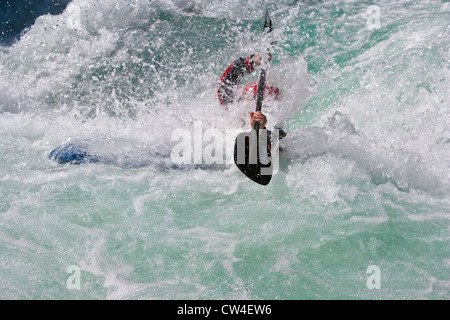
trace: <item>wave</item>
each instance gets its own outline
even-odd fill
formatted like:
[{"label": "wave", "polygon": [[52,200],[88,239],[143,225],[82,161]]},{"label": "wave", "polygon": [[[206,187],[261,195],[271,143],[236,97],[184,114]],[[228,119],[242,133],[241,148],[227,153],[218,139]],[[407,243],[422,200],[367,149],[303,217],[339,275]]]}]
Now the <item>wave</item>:
[{"label": "wave", "polygon": [[[201,121],[205,127],[231,128],[246,122],[253,105],[238,105],[232,114],[217,104],[216,89],[219,76],[233,59],[263,49],[259,22],[263,12],[258,1],[242,10],[240,1],[230,1],[220,4],[207,1],[134,1],[130,2],[73,0],[60,15],[44,15],[38,18],[30,30],[16,43],[0,52],[0,111],[4,114],[26,114],[30,117],[44,118],[54,127],[51,140],[62,144],[68,140],[129,139],[154,146],[150,153],[170,155],[171,133],[180,128],[192,129],[195,121]],[[272,8],[275,31],[274,61],[267,78],[282,89],[283,102],[267,101],[264,106],[271,126],[281,122],[290,133],[286,141],[291,156],[304,162],[310,153],[317,156],[326,152],[335,152],[352,158],[371,172],[374,182],[392,181],[401,189],[406,190],[412,186],[429,190],[441,190],[449,181],[448,167],[450,134],[448,123],[449,52],[447,42],[449,31],[445,23],[449,10],[448,5],[435,1],[425,3],[410,3],[410,7],[402,6],[408,2],[380,3],[382,22],[379,28],[369,30],[367,26],[368,3],[326,2],[320,9],[309,3],[280,3],[276,10],[275,3],[267,3],[266,7]],[[347,146],[335,138],[343,136],[353,142]],[[71,123],[72,129],[63,123]]]}]

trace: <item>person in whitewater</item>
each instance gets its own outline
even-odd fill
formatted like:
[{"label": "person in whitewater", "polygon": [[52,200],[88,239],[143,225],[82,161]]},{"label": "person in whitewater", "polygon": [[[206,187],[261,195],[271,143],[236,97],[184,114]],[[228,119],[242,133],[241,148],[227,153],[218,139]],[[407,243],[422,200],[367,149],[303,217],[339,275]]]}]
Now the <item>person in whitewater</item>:
[{"label": "person in whitewater", "polygon": [[[217,92],[220,104],[227,108],[228,104],[235,102],[236,98],[236,91],[244,76],[252,73],[256,67],[261,66],[262,57],[258,55],[254,54],[245,58],[241,57],[233,62],[224,72],[220,79],[219,87]],[[247,100],[256,99],[258,87],[258,82],[252,82],[246,86],[241,95],[237,97],[238,101],[243,99]],[[252,129],[255,121],[259,122],[261,129],[265,128],[267,121],[266,116],[260,111],[250,113],[250,121]],[[265,96],[271,96],[279,101],[280,98],[280,92],[279,88],[266,84],[264,92]],[[286,133],[280,128],[276,126],[279,131],[280,139],[286,136]],[[271,62],[272,56],[269,52],[268,55],[268,62]]]}]

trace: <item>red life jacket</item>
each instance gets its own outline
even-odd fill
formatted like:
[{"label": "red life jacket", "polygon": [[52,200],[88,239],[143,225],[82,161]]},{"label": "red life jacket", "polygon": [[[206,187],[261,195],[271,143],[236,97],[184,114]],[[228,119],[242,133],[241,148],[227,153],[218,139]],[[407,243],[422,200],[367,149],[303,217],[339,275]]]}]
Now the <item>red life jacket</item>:
[{"label": "red life jacket", "polygon": [[251,60],[254,55],[252,55],[244,59],[243,56],[235,61],[229,66],[221,77],[218,92],[219,103],[223,104],[230,103],[234,101],[235,97],[234,90],[240,83],[242,79],[245,75],[249,74],[254,71],[253,63]]},{"label": "red life jacket", "polygon": [[[256,98],[258,89],[258,82],[252,82],[246,86],[242,93],[244,97],[249,97]],[[280,98],[280,89],[274,86],[266,84],[265,87],[264,92],[264,96],[267,97],[272,97],[277,100],[281,99]]]}]

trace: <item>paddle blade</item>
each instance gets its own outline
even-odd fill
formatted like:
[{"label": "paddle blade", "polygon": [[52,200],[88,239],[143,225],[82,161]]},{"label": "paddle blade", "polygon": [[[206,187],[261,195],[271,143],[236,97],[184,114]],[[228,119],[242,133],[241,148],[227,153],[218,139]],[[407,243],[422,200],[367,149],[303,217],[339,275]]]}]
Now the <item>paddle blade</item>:
[{"label": "paddle blade", "polygon": [[[273,172],[272,162],[271,164],[270,144],[268,144],[266,139],[258,139],[255,129],[249,133],[243,132],[238,135],[235,141],[234,152],[234,160],[236,165],[248,178],[257,183],[263,185],[267,185],[271,180]],[[260,131],[266,131],[265,129]],[[260,145],[258,149],[258,144]],[[261,150],[261,152],[257,151]]]}]

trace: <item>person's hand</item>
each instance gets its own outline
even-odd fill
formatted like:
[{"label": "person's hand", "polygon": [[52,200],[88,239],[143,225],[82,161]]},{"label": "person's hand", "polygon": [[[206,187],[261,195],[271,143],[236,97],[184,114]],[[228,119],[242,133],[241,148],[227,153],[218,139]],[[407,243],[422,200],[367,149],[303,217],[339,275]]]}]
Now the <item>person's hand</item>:
[{"label": "person's hand", "polygon": [[260,129],[264,129],[265,126],[267,122],[267,118],[266,117],[261,111],[256,111],[258,112],[251,112],[250,115],[250,121],[252,129],[254,126],[254,121],[259,122],[260,126]]},{"label": "person's hand", "polygon": [[254,67],[255,66],[260,66],[261,64],[261,60],[262,60],[261,56],[257,55],[254,55],[252,59]]},{"label": "person's hand", "polygon": [[[262,61],[262,57],[258,55],[254,55],[252,59],[254,67],[255,66],[260,66]],[[268,62],[271,62],[272,58],[272,55],[269,51],[268,53]]]}]

